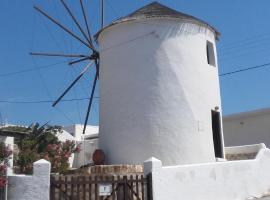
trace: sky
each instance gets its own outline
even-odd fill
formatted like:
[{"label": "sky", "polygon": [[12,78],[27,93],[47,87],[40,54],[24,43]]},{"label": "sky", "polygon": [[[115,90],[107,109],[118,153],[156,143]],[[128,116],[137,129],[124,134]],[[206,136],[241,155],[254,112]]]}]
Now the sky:
[{"label": "sky", "polygon": [[[81,100],[62,102],[54,109],[49,102],[56,99],[88,63],[83,63],[73,66],[67,65],[68,59],[36,57],[30,56],[29,52],[34,51],[70,53],[88,53],[88,50],[35,11],[32,6],[38,5],[64,24],[77,34],[79,33],[72,21],[58,0],[0,0],[0,7],[0,123],[6,123],[26,125],[36,122],[42,124],[48,122],[52,124],[65,125],[79,123],[83,123],[86,114],[87,100]],[[270,16],[270,0],[228,0],[224,1],[210,0],[160,0],[159,2],[177,10],[194,16],[207,22],[220,31],[221,37],[217,44],[219,68],[219,74],[250,67],[270,63],[270,26],[268,20]],[[270,107],[270,96],[268,88],[270,84],[270,65],[265,67],[225,76],[220,78],[222,105],[224,115],[263,108]],[[105,24],[108,24],[115,19],[124,16],[145,5],[152,2],[148,0],[105,0]],[[83,99],[90,96],[90,90],[94,76],[94,69],[91,69],[68,94],[64,99]],[[84,0],[92,34],[96,33],[100,26],[100,0]],[[97,89],[89,121],[89,124],[98,125],[98,112],[99,94]],[[81,23],[83,21],[80,11],[79,0],[66,0]],[[29,103],[33,101],[43,101],[40,103]]]}]

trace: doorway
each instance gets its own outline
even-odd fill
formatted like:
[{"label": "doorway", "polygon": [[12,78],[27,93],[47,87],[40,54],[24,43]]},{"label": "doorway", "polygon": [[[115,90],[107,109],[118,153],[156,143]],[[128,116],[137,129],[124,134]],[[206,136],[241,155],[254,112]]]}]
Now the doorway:
[{"label": "doorway", "polygon": [[222,158],[224,157],[223,152],[222,132],[221,127],[221,119],[220,112],[212,110],[212,126],[213,140],[214,144],[215,156],[217,158]]}]

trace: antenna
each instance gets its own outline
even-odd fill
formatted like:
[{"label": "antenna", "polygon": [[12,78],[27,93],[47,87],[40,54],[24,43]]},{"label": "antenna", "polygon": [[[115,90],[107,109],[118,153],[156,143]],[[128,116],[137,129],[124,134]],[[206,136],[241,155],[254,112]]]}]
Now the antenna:
[{"label": "antenna", "polygon": [[0,126],[3,126],[4,124],[4,123],[1,111],[0,112]]},{"label": "antenna", "polygon": [[101,0],[101,30],[104,26],[104,0]]}]

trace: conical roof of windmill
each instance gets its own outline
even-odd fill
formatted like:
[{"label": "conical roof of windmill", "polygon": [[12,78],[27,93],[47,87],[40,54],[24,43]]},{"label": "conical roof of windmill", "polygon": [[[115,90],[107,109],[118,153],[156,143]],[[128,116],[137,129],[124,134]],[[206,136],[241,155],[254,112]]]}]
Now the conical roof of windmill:
[{"label": "conical roof of windmill", "polygon": [[163,18],[180,19],[188,22],[197,24],[208,28],[214,32],[215,33],[217,40],[220,35],[220,33],[212,26],[202,20],[199,19],[190,15],[180,12],[161,4],[160,3],[155,1],[143,7],[124,17],[122,17],[114,21],[110,24],[106,26],[98,32],[95,36],[96,40],[98,38],[100,33],[104,30],[114,25],[122,23],[131,21],[148,19],[157,18]]}]

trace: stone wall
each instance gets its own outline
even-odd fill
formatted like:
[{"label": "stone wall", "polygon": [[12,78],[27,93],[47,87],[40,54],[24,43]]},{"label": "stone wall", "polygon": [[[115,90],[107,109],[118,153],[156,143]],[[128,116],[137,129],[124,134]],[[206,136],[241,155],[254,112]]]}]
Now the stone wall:
[{"label": "stone wall", "polygon": [[95,166],[91,166],[76,170],[76,173],[79,174],[99,175],[127,175],[134,174],[138,175],[139,174],[143,174],[143,166],[141,165],[97,165]]}]

